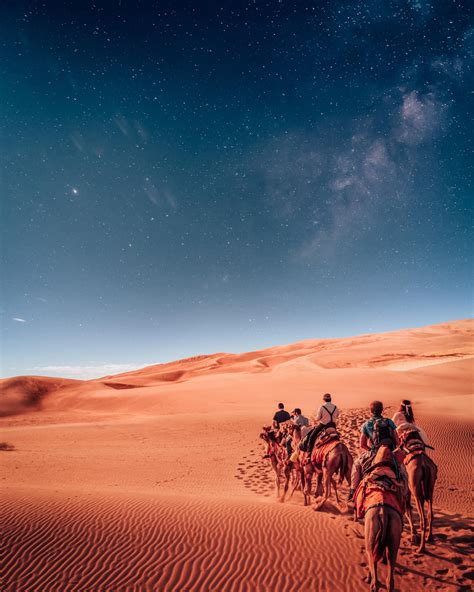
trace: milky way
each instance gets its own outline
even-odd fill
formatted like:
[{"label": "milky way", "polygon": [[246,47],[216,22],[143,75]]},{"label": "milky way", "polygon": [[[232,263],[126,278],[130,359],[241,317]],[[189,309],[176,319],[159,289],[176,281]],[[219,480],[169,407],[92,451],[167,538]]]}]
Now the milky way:
[{"label": "milky way", "polygon": [[122,2],[2,2],[2,251],[3,375],[26,373],[83,376],[200,353],[247,350],[312,337],[338,336],[439,322],[470,315],[472,190],[469,165],[472,149],[474,25],[468,2],[434,1],[227,2],[222,6],[192,2]]}]

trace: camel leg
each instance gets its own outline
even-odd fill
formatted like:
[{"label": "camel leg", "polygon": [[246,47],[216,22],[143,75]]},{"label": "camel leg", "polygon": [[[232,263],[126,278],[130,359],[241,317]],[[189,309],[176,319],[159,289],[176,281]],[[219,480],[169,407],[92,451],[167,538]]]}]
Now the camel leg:
[{"label": "camel leg", "polygon": [[293,487],[291,492],[290,495],[290,499],[291,499],[294,493],[297,488],[302,489],[300,490],[304,492],[304,472],[301,468],[299,465],[295,472],[294,479]]},{"label": "camel leg", "polygon": [[391,514],[389,520],[387,538],[387,545],[385,555],[388,565],[386,584],[387,592],[394,592],[395,589],[394,584],[394,576],[396,563],[403,526],[402,520],[394,514]]},{"label": "camel leg", "polygon": [[325,495],[326,499],[329,499],[331,492],[331,487],[332,477],[328,469],[325,473],[323,476],[323,479]]},{"label": "camel leg", "polygon": [[346,453],[347,459],[347,467],[345,476],[347,483],[350,488],[351,482],[351,475],[353,463],[353,460],[351,455],[348,450]]},{"label": "camel leg", "polygon": [[298,483],[296,482],[294,482],[292,489],[290,493],[289,499],[291,499],[292,498],[295,491],[298,485]]},{"label": "camel leg", "polygon": [[331,478],[332,485],[334,488],[335,493],[336,501],[338,505],[340,504],[340,500],[338,494],[338,490],[336,482],[332,479]]},{"label": "camel leg", "polygon": [[322,482],[323,480],[323,476],[322,472],[318,471],[317,474],[317,482],[316,486],[315,497],[319,497],[323,495],[323,486]]},{"label": "camel leg", "polygon": [[302,490],[302,486],[304,482],[302,478],[302,470],[301,466],[299,462],[297,462],[295,466],[294,479],[294,484],[295,490],[297,489]]},{"label": "camel leg", "polygon": [[309,505],[310,501],[312,484],[313,470],[309,462],[304,468],[304,506]]},{"label": "camel leg", "polygon": [[291,499],[293,495],[299,484],[300,476],[298,471],[294,476],[293,478],[292,487],[289,498]]},{"label": "camel leg", "polygon": [[301,491],[304,492],[305,483],[305,479],[304,466],[300,464],[299,475],[299,479]]},{"label": "camel leg", "polygon": [[291,470],[292,470],[290,465],[286,465],[284,468],[284,484],[283,493],[280,499],[280,502],[284,503],[286,495],[288,491],[291,474]]},{"label": "camel leg", "polygon": [[413,519],[413,513],[411,504],[410,500],[407,505],[406,515],[407,517],[410,529],[411,539],[411,543],[413,544],[417,544],[418,542],[418,534],[415,527]]},{"label": "camel leg", "polygon": [[298,483],[297,470],[294,466],[292,469],[290,481],[293,490],[296,488]]},{"label": "camel leg", "polygon": [[279,497],[280,481],[280,477],[278,463],[274,457],[272,457],[272,467],[275,474],[275,478],[276,494],[277,498]]},{"label": "camel leg", "polygon": [[327,469],[323,469],[323,472],[318,474],[318,489],[321,489],[322,499],[318,502],[317,502],[313,508],[316,511],[322,508],[322,507],[329,498],[330,497],[332,476]]},{"label": "camel leg", "polygon": [[427,503],[427,518],[428,522],[427,533],[427,541],[432,543],[433,539],[432,529],[433,515],[432,498],[430,498]]},{"label": "camel leg", "polygon": [[394,587],[394,579],[395,561],[390,560],[390,554],[388,549],[387,547],[386,553],[387,561],[388,565],[387,572],[386,586],[387,592],[394,592],[395,588]]},{"label": "camel leg", "polygon": [[369,573],[367,579],[368,584],[369,582],[370,588],[370,592],[378,592],[378,582],[377,567],[377,563],[374,559],[369,551],[367,551],[367,557]]},{"label": "camel leg", "polygon": [[426,523],[424,509],[424,500],[417,497],[415,499],[418,513],[420,518],[420,544],[417,551],[421,553],[424,552],[425,547],[426,529]]}]

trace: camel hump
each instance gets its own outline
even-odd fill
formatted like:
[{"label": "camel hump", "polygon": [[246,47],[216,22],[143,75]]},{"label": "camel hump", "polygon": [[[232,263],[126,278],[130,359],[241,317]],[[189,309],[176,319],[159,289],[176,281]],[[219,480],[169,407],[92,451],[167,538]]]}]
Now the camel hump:
[{"label": "camel hump", "polygon": [[391,450],[388,446],[382,445],[378,449],[373,460],[373,464],[386,463],[393,463],[394,459],[393,454]]}]

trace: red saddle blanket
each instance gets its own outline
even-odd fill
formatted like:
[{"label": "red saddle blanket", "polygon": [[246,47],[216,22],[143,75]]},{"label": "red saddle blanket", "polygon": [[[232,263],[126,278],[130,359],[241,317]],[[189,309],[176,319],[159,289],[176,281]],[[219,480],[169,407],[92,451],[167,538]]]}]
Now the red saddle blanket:
[{"label": "red saddle blanket", "polygon": [[333,438],[321,444],[314,447],[311,458],[312,462],[318,467],[322,467],[325,460],[327,456],[340,442],[338,435],[333,437]]},{"label": "red saddle blanket", "polygon": [[[403,490],[395,481],[393,471],[385,468],[377,469],[378,477],[383,479],[378,482],[373,476],[363,479],[357,488],[354,495],[354,502],[357,518],[363,518],[368,509],[377,506],[386,505],[391,507],[397,511],[402,517],[405,512],[405,500]],[[384,477],[387,479],[383,482]]]}]

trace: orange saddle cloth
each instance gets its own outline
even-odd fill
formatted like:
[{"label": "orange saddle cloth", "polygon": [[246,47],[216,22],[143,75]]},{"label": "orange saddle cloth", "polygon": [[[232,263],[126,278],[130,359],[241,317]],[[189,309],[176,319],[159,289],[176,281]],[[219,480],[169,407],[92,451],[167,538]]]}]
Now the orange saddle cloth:
[{"label": "orange saddle cloth", "polygon": [[323,464],[326,457],[340,442],[339,438],[336,434],[333,438],[321,444],[314,447],[311,459],[318,467],[322,467]]},{"label": "orange saddle cloth", "polygon": [[403,490],[396,478],[392,469],[387,467],[377,467],[373,472],[361,481],[354,494],[354,501],[357,518],[363,518],[368,509],[375,506],[387,505],[393,508],[402,516],[405,512],[405,500]]}]

